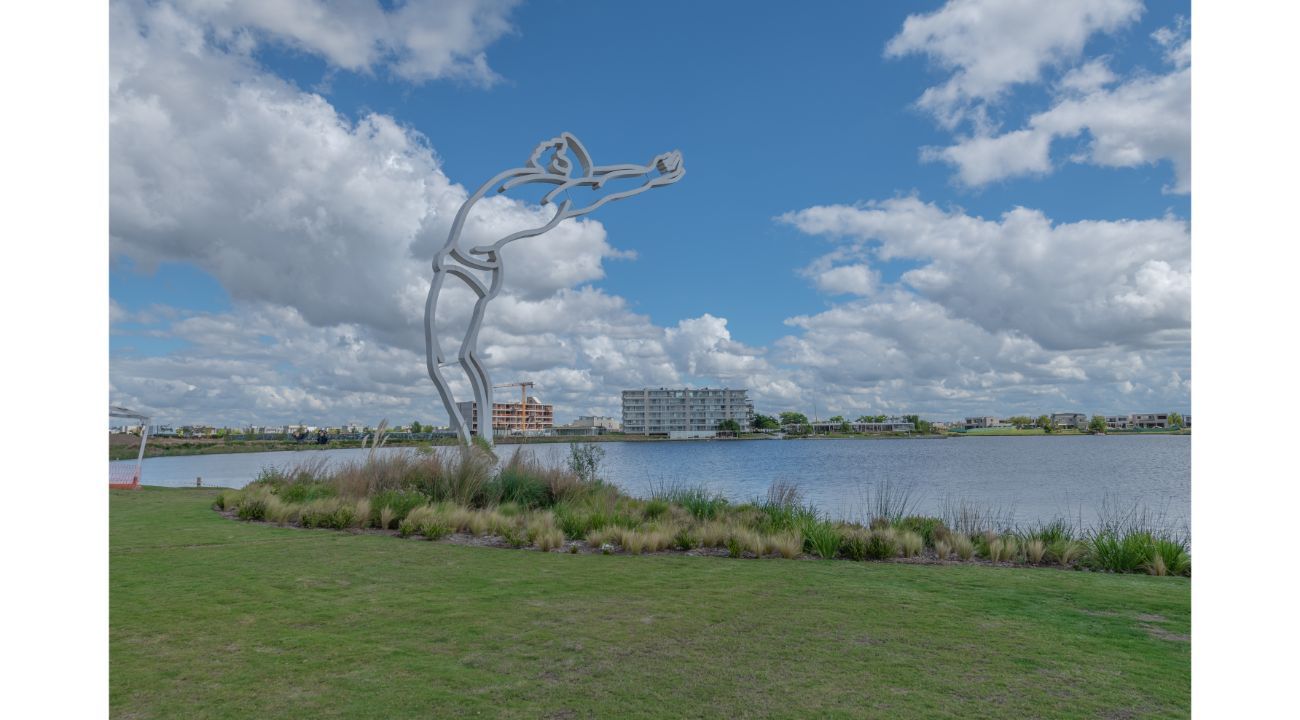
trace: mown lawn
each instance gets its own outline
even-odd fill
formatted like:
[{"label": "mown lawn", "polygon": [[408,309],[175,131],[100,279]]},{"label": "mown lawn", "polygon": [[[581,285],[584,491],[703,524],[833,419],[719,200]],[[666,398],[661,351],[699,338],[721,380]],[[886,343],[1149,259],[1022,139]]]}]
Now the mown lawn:
[{"label": "mown lawn", "polygon": [[957,718],[1064,717],[1092,718],[1187,717],[1190,703],[1190,583],[1185,579],[1031,569],[812,561],[548,554],[241,523],[225,519],[209,509],[216,490],[146,488],[141,491],[112,491],[110,529],[110,700],[113,717],[148,718],[395,718],[488,717],[548,718],[809,717]]}]

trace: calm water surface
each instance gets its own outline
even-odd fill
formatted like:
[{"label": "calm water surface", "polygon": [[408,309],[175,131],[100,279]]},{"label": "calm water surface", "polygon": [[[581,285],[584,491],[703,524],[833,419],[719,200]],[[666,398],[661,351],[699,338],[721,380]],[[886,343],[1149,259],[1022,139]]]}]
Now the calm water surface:
[{"label": "calm water surface", "polygon": [[[674,483],[703,484],[737,502],[763,495],[774,480],[797,482],[808,500],[835,517],[861,517],[873,488],[883,483],[910,489],[917,512],[938,514],[945,503],[963,499],[1012,514],[1016,522],[1030,523],[1064,517],[1090,526],[1105,505],[1112,510],[1140,507],[1159,517],[1169,529],[1188,530],[1190,511],[1190,436],[1145,435],[1135,436],[993,437],[924,440],[888,439],[712,441],[599,443],[605,452],[601,476],[633,494],[645,494],[653,485]],[[334,450],[146,458],[142,481],[148,485],[191,486],[200,475],[205,486],[243,487],[264,467],[288,465],[321,456],[333,462],[364,459],[368,451],[359,449]],[[525,446],[547,462],[563,462],[569,451],[564,443]],[[504,458],[520,446],[500,446]]]}]

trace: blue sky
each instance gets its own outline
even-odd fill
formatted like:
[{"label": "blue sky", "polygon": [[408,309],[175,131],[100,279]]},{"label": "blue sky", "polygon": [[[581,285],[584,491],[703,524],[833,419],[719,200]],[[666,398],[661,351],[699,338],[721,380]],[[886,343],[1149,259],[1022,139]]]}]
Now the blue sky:
[{"label": "blue sky", "polygon": [[[1095,0],[1089,13],[1022,19],[1060,9],[996,1],[917,4],[841,3],[802,7],[781,3],[465,3],[454,4],[476,21],[447,27],[437,3],[403,22],[461,34],[434,48],[367,29],[382,9],[319,30],[241,5],[218,17],[193,8],[114,3],[114,109],[162,108],[179,143],[219,142],[224,114],[245,109],[247,87],[266,87],[292,107],[332,110],[348,141],[365,142],[367,118],[391,120],[410,154],[453,185],[472,188],[562,130],[577,133],[599,163],[638,162],[675,147],[683,152],[688,176],[673,187],[603,209],[586,230],[601,235],[596,272],[568,273],[518,296],[606,320],[621,332],[519,329],[499,346],[494,378],[536,375],[561,415],[615,411],[618,387],[666,383],[751,385],[762,411],[818,405],[844,412],[1005,413],[1038,409],[1112,412],[1185,408],[1189,399],[1188,314],[1178,303],[1189,276],[1190,195],[1179,186],[1190,107],[1178,114],[1184,60],[1172,59],[1190,30],[1188,4]],[[208,422],[336,421],[407,412],[439,421],[414,345],[362,296],[331,313],[340,269],[324,266],[368,245],[419,262],[429,228],[380,241],[364,235],[375,217],[395,217],[380,187],[345,209],[306,190],[281,196],[301,174],[320,170],[308,144],[265,120],[241,129],[250,152],[237,171],[269,183],[273,223],[230,177],[203,182],[203,199],[161,179],[220,171],[221,152],[191,166],[168,167],[132,112],[114,112],[111,382],[124,401]],[[415,366],[391,378],[350,371],[345,390],[330,386],[331,370],[292,352],[244,354],[216,341],[213,329],[263,338],[285,312],[305,344],[368,343],[393,350],[382,362]],[[258,268],[258,252],[223,257],[247,238],[248,227],[221,228],[193,209],[229,187],[231,198],[210,217],[239,217],[267,232],[256,244],[303,248]],[[1080,264],[1049,248],[1064,264],[1027,263],[1035,243],[1091,244],[1116,262],[1069,277]],[[182,118],[186,79],[232,99],[208,117]],[[1003,154],[959,163],[934,157],[944,148],[971,147],[980,140],[1000,141]],[[564,346],[551,365],[510,362],[511,346]],[[285,369],[231,394],[224,373],[247,380],[258,362]],[[935,234],[960,246],[988,245],[979,260],[917,240]],[[1079,302],[1028,309],[1054,293],[1057,279]],[[960,98],[937,107],[917,100],[948,83]],[[1003,217],[1019,207],[1040,219],[1027,234]],[[180,36],[203,45],[198,57],[179,58]],[[305,152],[297,172],[276,154],[282,148]],[[327,179],[349,188],[365,180],[364,167],[353,175]],[[1034,138],[1050,137],[1047,155],[1033,161]],[[154,53],[153,68],[131,65],[141,53]],[[144,204],[167,220],[139,220]],[[999,294],[1006,291],[1006,306],[974,300]],[[978,285],[1003,270],[1003,285]],[[274,167],[258,167],[257,147]]]}]

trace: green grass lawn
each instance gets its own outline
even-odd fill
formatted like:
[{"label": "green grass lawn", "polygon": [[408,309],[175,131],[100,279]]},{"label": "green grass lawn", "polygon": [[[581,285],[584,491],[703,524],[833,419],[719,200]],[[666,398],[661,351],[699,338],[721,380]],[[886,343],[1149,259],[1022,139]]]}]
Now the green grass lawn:
[{"label": "green grass lawn", "polygon": [[1190,705],[1189,580],[1024,568],[647,556],[575,555],[479,548],[325,530],[301,530],[230,521],[209,510],[214,489],[110,491],[110,703],[114,718],[340,717],[353,718],[517,717],[521,718],[758,717],[1006,718],[1015,717],[1187,717]]}]

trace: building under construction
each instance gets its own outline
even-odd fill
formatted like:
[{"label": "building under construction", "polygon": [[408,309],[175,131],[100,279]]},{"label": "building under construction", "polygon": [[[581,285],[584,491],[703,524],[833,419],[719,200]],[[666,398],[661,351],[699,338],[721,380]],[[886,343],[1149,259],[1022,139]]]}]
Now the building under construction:
[{"label": "building under construction", "polygon": [[[551,430],[554,424],[553,405],[541,403],[536,396],[528,396],[520,402],[494,402],[492,422],[494,434],[532,434]],[[478,413],[477,402],[463,402],[457,404],[461,414],[470,426],[470,433],[478,435]]]}]

